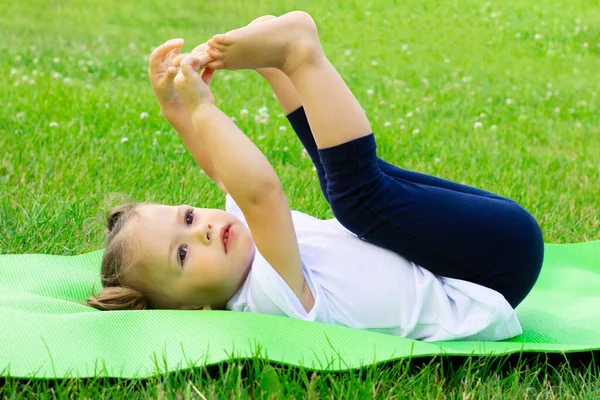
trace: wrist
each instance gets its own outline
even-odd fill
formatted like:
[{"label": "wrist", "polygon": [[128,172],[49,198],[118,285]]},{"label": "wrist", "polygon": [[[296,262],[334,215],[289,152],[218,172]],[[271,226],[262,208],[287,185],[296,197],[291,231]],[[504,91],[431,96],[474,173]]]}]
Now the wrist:
[{"label": "wrist", "polygon": [[202,118],[209,113],[213,111],[217,108],[214,103],[208,102],[204,102],[198,104],[192,108],[188,109],[189,115],[195,118]]}]

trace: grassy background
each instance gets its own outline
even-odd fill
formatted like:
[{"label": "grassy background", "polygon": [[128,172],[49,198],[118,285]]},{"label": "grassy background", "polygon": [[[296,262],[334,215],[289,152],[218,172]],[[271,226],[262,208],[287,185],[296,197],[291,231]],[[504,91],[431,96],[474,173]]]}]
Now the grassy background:
[{"label": "grassy background", "polygon": [[[343,1],[168,1],[12,1],[0,0],[0,51],[0,189],[0,253],[79,254],[104,247],[103,221],[108,209],[127,200],[224,208],[224,197],[210,179],[200,171],[174,131],[161,116],[146,76],[147,58],[153,47],[172,37],[185,37],[187,52],[216,33],[236,28],[263,14],[279,15],[294,9],[304,9],[315,17],[325,50],[367,112],[377,137],[379,157],[399,166],[482,188],[516,200],[539,220],[547,243],[583,242],[600,239],[600,152],[598,108],[600,87],[600,10],[592,0],[551,1],[513,0],[483,2],[471,0]],[[322,218],[334,217],[321,194],[310,159],[301,156],[301,147],[266,83],[253,71],[218,72],[212,84],[218,105],[230,115],[271,161],[285,188],[291,208]],[[267,107],[269,119],[265,125],[254,120],[260,108]],[[580,390],[580,382],[563,390]],[[433,372],[420,383],[433,379]]]}]

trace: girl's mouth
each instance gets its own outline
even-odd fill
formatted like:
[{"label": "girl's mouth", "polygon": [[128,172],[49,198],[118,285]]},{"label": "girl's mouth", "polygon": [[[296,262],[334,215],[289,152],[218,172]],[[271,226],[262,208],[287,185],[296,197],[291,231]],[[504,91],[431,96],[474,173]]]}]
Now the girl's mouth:
[{"label": "girl's mouth", "polygon": [[227,254],[231,242],[233,237],[233,231],[230,225],[225,230],[224,234],[223,235],[223,241],[225,253]]}]

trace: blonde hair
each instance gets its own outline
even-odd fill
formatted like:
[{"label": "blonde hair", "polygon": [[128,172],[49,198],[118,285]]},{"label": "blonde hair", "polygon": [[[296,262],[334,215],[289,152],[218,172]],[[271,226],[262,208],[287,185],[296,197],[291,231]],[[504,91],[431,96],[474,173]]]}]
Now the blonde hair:
[{"label": "blonde hair", "polygon": [[126,283],[132,281],[131,270],[136,261],[132,253],[132,247],[131,238],[125,234],[124,227],[133,217],[138,215],[136,209],[142,203],[128,203],[111,209],[108,215],[106,232],[107,240],[101,266],[101,277],[102,289],[98,294],[89,296],[86,301],[88,305],[101,310],[140,310],[152,308],[149,298],[144,293],[131,287]]}]

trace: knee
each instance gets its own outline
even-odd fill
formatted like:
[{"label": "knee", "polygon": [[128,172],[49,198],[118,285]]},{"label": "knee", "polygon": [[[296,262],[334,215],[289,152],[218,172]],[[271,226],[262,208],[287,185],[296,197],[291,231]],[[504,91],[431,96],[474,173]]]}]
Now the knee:
[{"label": "knee", "polygon": [[360,205],[361,203],[357,196],[344,198],[329,192],[329,200],[332,211],[335,217],[341,225],[361,238],[366,228],[365,219],[369,219],[365,214],[365,208]]}]

